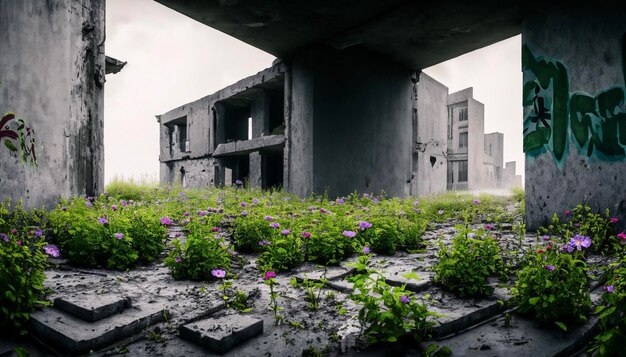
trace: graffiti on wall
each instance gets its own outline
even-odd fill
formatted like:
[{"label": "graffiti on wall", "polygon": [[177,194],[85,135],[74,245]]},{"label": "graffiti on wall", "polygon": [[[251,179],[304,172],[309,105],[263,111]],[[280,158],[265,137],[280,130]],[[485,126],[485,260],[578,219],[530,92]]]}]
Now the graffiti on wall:
[{"label": "graffiti on wall", "polygon": [[[568,71],[561,61],[535,57],[527,45],[522,46],[522,65],[526,81],[523,87],[524,125],[524,152],[528,155],[535,157],[550,151],[557,165],[562,166],[568,153],[569,141],[573,139],[582,155],[608,161],[622,160],[626,159],[626,112],[624,86],[606,88],[593,95],[582,92],[570,93]],[[624,75],[624,85],[626,85],[626,33],[622,39],[622,68]]]}]

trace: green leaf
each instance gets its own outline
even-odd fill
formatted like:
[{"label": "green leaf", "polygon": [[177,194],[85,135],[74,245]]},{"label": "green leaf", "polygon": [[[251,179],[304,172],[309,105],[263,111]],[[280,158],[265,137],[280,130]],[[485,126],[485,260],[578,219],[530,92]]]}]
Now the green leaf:
[{"label": "green leaf", "polygon": [[12,152],[16,152],[17,150],[17,149],[12,142],[8,139],[7,138],[4,142],[4,145]]},{"label": "green leaf", "polygon": [[528,302],[530,305],[534,305],[538,303],[540,299],[540,297],[533,297],[528,300]]},{"label": "green leaf", "polygon": [[564,331],[567,331],[567,329],[566,325],[561,322],[555,321],[554,323]]}]

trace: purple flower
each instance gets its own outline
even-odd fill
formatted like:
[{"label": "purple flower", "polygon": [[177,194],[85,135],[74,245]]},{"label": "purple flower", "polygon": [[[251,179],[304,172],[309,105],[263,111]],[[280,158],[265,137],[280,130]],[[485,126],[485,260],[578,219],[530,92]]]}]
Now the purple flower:
[{"label": "purple flower", "polygon": [[309,211],[313,211],[317,209],[315,206],[309,206],[308,209]]},{"label": "purple flower", "polygon": [[67,207],[66,206],[62,206],[61,209],[63,211],[67,211]]},{"label": "purple flower", "polygon": [[235,181],[235,183],[238,187],[239,186],[243,185],[243,182],[242,181],[238,179],[238,180]]},{"label": "purple flower", "polygon": [[361,221],[359,225],[359,229],[363,231],[367,229],[372,227],[372,224],[366,221]]},{"label": "purple flower", "polygon": [[248,214],[249,213],[245,210],[244,209],[241,213],[242,216],[247,216]]},{"label": "purple flower", "polygon": [[90,196],[89,196],[85,198],[87,199],[86,200],[90,201],[91,202],[95,201],[94,200],[94,197]]},{"label": "purple flower", "polygon": [[252,202],[253,202],[254,206],[255,205],[259,203],[259,200],[256,198],[254,198]]},{"label": "purple flower", "polygon": [[273,221],[274,218],[268,215],[267,214],[264,218],[264,220],[269,221]]},{"label": "purple flower", "polygon": [[108,220],[104,217],[100,217],[98,220],[99,223],[103,225],[107,224],[108,222]]},{"label": "purple flower", "polygon": [[90,202],[88,200],[86,203],[85,201],[85,206],[89,208],[90,208],[94,205]]},{"label": "purple flower", "polygon": [[123,233],[116,233],[114,234],[115,238],[120,239],[121,239],[125,236],[124,235]]},{"label": "purple flower", "polygon": [[182,258],[179,256],[178,255],[175,259],[176,264],[177,263],[181,263],[182,262]]},{"label": "purple flower", "polygon": [[543,268],[549,271],[554,271],[555,269],[556,268],[552,265],[544,265]]},{"label": "purple flower", "polygon": [[345,230],[344,230],[342,234],[346,237],[351,238],[355,237],[357,233],[353,231]]},{"label": "purple flower", "polygon": [[120,203],[122,207],[126,207],[127,206],[127,202],[124,200],[120,200]]},{"label": "purple flower", "polygon": [[572,253],[574,249],[574,246],[573,246],[569,243],[560,248],[560,251],[564,251],[568,253]]},{"label": "purple flower", "polygon": [[579,229],[580,225],[579,223],[575,223],[574,225],[577,229],[578,227]]},{"label": "purple flower", "polygon": [[280,228],[280,224],[277,222],[273,222],[268,225],[272,228],[276,228],[276,229]]},{"label": "purple flower", "polygon": [[281,234],[286,235],[288,235],[292,232],[288,229],[285,229],[281,231]]},{"label": "purple flower", "polygon": [[400,300],[401,303],[406,304],[410,303],[410,298],[406,295],[402,295],[399,300]]},{"label": "purple flower", "polygon": [[364,246],[362,249],[363,253],[366,254],[370,254],[371,251],[369,247],[368,246]]},{"label": "purple flower", "polygon": [[273,271],[269,271],[265,273],[263,279],[266,281],[270,279],[276,278],[277,274]]},{"label": "purple flower", "polygon": [[186,212],[183,213],[184,216],[187,217],[191,214],[190,213],[186,211]]},{"label": "purple flower", "polygon": [[59,248],[56,245],[50,244],[43,247],[45,253],[53,257],[58,257],[60,256],[60,252]]},{"label": "purple flower", "polygon": [[266,240],[261,240],[263,241],[259,241],[258,245],[259,243],[259,247],[260,246],[270,245],[272,243]]},{"label": "purple flower", "polygon": [[17,229],[13,228],[12,230],[11,228],[11,234],[15,234],[13,235],[17,234]]},{"label": "purple flower", "polygon": [[576,249],[581,250],[581,248],[589,248],[591,244],[591,240],[590,237],[581,235],[576,235],[570,240],[569,244],[573,247],[578,248]]},{"label": "purple flower", "polygon": [[301,233],[304,238],[309,238],[311,237],[311,233],[307,232],[302,231],[304,232]]},{"label": "purple flower", "polygon": [[8,243],[9,241],[8,235],[4,233],[0,233],[0,237],[4,240],[4,242]]},{"label": "purple flower", "polygon": [[327,210],[323,208],[320,208],[320,212],[323,213],[327,213]]},{"label": "purple flower", "polygon": [[606,285],[608,286],[603,286],[603,290],[606,292],[610,293],[614,293],[615,290],[613,285]]},{"label": "purple flower", "polygon": [[226,273],[224,270],[220,269],[215,269],[211,271],[211,274],[215,277],[220,279],[225,277]]},{"label": "purple flower", "polygon": [[43,234],[42,230],[41,229],[37,229],[35,232],[35,236],[37,237],[41,237]]},{"label": "purple flower", "polygon": [[443,215],[444,214],[444,210],[442,209],[441,208],[438,212],[439,215]]},{"label": "purple flower", "polygon": [[473,204],[478,205],[482,202],[478,199],[474,199],[472,202]]},{"label": "purple flower", "polygon": [[111,209],[114,211],[116,211],[118,208],[118,206],[116,205],[111,205]]},{"label": "purple flower", "polygon": [[337,204],[344,204],[345,202],[345,200],[341,198],[337,198],[336,201]]},{"label": "purple flower", "polygon": [[247,207],[247,203],[245,202],[241,202],[240,206],[241,204],[241,207],[245,207],[243,208]]},{"label": "purple flower", "polygon": [[172,225],[173,223],[173,222],[168,216],[160,218],[160,223],[166,226]]}]

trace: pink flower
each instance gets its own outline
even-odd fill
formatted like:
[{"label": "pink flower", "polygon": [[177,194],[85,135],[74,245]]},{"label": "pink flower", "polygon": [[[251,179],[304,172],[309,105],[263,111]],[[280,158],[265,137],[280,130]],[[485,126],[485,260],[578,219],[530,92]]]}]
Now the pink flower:
[{"label": "pink flower", "polygon": [[301,233],[304,238],[310,238],[311,236],[312,235],[308,232],[303,232]]},{"label": "pink flower", "polygon": [[173,222],[170,218],[166,216],[167,217],[162,217],[160,220],[161,224],[168,226],[173,224]]},{"label": "pink flower", "polygon": [[111,205],[111,209],[114,211],[116,211],[118,207],[116,206],[118,205]]},{"label": "pink flower", "polygon": [[58,257],[60,256],[60,252],[59,248],[56,245],[50,244],[43,247],[45,253],[53,257]]},{"label": "pink flower", "polygon": [[266,281],[270,279],[276,278],[277,274],[273,271],[270,271],[266,272],[263,279]]},{"label": "pink flower", "polygon": [[494,227],[494,226],[490,224],[487,224],[483,227],[488,230],[492,230]]},{"label": "pink flower", "polygon": [[224,270],[220,269],[215,269],[211,271],[211,274],[215,277],[220,279],[225,277],[226,273]]},{"label": "pink flower", "polygon": [[570,216],[571,215],[571,211],[570,210],[566,210],[565,212],[565,216]]},{"label": "pink flower", "polygon": [[617,237],[621,239],[620,243],[625,244],[626,244],[626,233],[622,232],[618,234],[617,233]]},{"label": "pink flower", "polygon": [[611,217],[610,220],[611,223],[616,223],[620,220],[619,219],[615,217]]}]

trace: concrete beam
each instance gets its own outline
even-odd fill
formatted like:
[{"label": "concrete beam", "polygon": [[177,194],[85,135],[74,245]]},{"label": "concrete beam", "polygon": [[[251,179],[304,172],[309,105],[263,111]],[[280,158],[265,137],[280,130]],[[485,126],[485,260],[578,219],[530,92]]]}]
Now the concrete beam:
[{"label": "concrete beam", "polygon": [[262,137],[254,138],[250,140],[241,141],[219,144],[213,154],[214,157],[218,157],[240,155],[246,154],[263,149],[278,148],[285,144],[285,137],[282,135],[271,135]]}]

